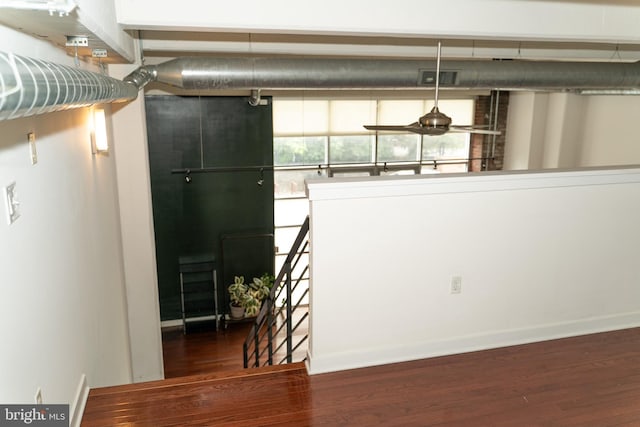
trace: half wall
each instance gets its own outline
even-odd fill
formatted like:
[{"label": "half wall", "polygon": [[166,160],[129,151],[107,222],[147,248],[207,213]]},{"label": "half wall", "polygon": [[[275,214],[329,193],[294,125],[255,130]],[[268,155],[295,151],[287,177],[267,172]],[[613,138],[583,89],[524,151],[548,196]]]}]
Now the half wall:
[{"label": "half wall", "polygon": [[[308,181],[307,186],[311,207],[311,265],[309,373],[313,374],[511,345],[636,326],[640,326],[640,266],[637,246],[640,239],[640,167],[609,169],[588,169],[571,171],[491,173],[437,176],[354,178]],[[461,279],[461,293],[451,293],[453,278]]]}]

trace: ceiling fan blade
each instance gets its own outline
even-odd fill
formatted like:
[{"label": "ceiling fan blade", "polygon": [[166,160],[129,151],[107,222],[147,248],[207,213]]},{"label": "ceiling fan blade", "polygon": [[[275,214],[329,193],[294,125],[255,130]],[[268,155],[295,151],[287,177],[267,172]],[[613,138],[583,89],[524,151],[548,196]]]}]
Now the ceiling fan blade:
[{"label": "ceiling fan blade", "polygon": [[458,129],[490,129],[488,128],[492,125],[484,124],[486,125],[451,125],[454,127]]},{"label": "ceiling fan blade", "polygon": [[449,131],[453,132],[466,133],[482,134],[489,135],[501,135],[501,131],[496,131],[484,129],[478,129],[473,127],[465,126],[450,126]]},{"label": "ceiling fan blade", "polygon": [[448,127],[438,126],[424,126],[419,123],[421,122],[413,122],[412,124],[401,126],[384,125],[378,126],[365,126],[365,128],[372,130],[400,131],[406,132],[410,132],[422,135],[426,135],[435,136],[442,135],[448,131]]},{"label": "ceiling fan blade", "polygon": [[409,125],[364,125],[365,128],[369,130],[380,131],[390,131],[403,132],[412,131],[415,125],[420,125],[416,122]]},{"label": "ceiling fan blade", "polygon": [[410,127],[407,129],[411,132],[423,135],[434,136],[439,136],[444,134],[448,132],[448,129],[444,128],[430,127],[419,126],[415,127]]}]

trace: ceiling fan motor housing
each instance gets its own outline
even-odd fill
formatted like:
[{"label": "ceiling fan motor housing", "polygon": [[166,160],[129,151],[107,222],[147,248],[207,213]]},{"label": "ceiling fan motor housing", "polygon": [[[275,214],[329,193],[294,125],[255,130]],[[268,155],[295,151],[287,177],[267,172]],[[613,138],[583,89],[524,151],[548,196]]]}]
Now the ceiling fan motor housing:
[{"label": "ceiling fan motor housing", "polygon": [[[450,117],[443,113],[439,111],[438,107],[434,107],[430,112],[424,115],[419,118],[419,123],[421,127],[426,128],[433,130],[433,134],[443,134],[448,131],[452,121]],[[441,131],[441,133],[436,133],[437,131]]]}]

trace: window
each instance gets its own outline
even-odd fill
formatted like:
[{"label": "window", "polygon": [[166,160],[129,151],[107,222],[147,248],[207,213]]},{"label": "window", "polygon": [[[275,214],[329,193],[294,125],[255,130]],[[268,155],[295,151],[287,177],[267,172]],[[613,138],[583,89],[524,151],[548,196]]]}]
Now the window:
[{"label": "window", "polygon": [[[308,213],[308,202],[305,195],[304,182],[307,178],[321,176],[356,176],[466,172],[469,154],[469,133],[450,133],[440,136],[430,136],[407,133],[387,132],[374,133],[364,129],[363,124],[408,124],[427,112],[433,107],[433,100],[348,100],[310,99],[275,99],[273,101],[275,205],[275,238],[278,249],[276,256],[276,271],[279,271],[300,226]],[[439,108],[453,119],[453,123],[461,125],[473,124],[474,101],[470,99],[457,100],[439,100]]]}]

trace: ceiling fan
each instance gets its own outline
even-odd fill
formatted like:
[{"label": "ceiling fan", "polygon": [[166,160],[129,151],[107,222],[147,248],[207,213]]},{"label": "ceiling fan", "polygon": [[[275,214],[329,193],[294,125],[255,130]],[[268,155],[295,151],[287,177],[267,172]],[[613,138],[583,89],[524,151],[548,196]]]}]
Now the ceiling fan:
[{"label": "ceiling fan", "polygon": [[439,111],[438,106],[441,48],[441,42],[438,42],[435,93],[435,104],[431,111],[419,118],[418,121],[407,125],[364,125],[365,129],[379,131],[387,131],[410,132],[434,136],[442,135],[448,132],[461,132],[492,135],[500,135],[499,131],[480,129],[471,125],[451,125],[452,119],[445,114]]}]

